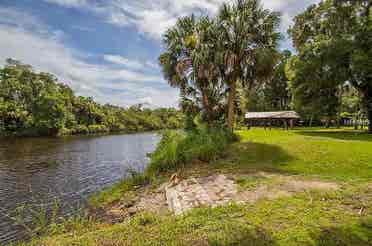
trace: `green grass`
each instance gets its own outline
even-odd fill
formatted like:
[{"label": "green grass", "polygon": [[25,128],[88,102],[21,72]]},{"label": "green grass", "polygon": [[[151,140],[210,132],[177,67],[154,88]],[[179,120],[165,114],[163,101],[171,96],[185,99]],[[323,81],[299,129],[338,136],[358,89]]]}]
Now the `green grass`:
[{"label": "green grass", "polygon": [[236,140],[236,136],[223,129],[208,129],[200,128],[193,131],[186,132],[180,131],[168,131],[164,133],[160,142],[151,157],[151,161],[145,173],[150,176],[157,175],[160,173],[167,172],[185,167],[196,160],[208,162],[216,160],[222,155],[229,144]]},{"label": "green grass", "polygon": [[[233,204],[224,207],[195,209],[183,216],[173,216],[157,215],[146,213],[138,215],[124,223],[109,225],[97,222],[90,222],[89,226],[75,226],[71,232],[46,237],[33,241],[28,245],[47,245],[51,246],[76,245],[284,245],[304,245],[357,246],[372,245],[372,136],[349,130],[303,129],[292,131],[253,129],[249,131],[238,131],[241,141],[225,149],[223,158],[208,164],[189,164],[185,172],[202,175],[208,173],[221,172],[241,175],[237,181],[241,189],[251,190],[261,183],[275,185],[275,181],[257,176],[253,174],[260,171],[298,175],[304,178],[316,178],[322,180],[331,180],[340,184],[341,189],[334,191],[313,191],[273,200],[261,200],[253,204]],[[128,191],[135,192],[133,187],[140,183],[130,181],[130,185],[123,183],[112,190],[104,192],[101,200],[96,200],[96,205],[107,204],[125,198]],[[166,179],[168,175],[159,175],[160,180]],[[365,209],[362,214],[359,213],[361,208]]]},{"label": "green grass", "polygon": [[241,191],[242,190],[252,190],[256,188],[260,185],[262,184],[266,184],[270,182],[272,182],[273,181],[269,179],[261,176],[250,175],[248,176],[242,176],[238,178],[235,180],[238,185],[239,185]]},{"label": "green grass", "polygon": [[[196,209],[184,216],[173,217],[167,216],[158,216],[146,213],[137,216],[128,222],[111,226],[99,226],[90,232],[82,231],[46,238],[41,241],[34,241],[31,245],[119,245],[284,245],[351,245],[370,245],[372,238],[372,217],[362,217],[342,203],[347,201],[346,197],[351,191],[337,193],[323,194],[322,193],[302,194],[288,198],[283,198],[272,201],[261,201],[255,204],[245,205],[231,205],[212,209],[206,208]],[[353,194],[363,194],[361,190],[352,190]]]},{"label": "green grass", "polygon": [[243,141],[232,146],[230,150],[230,157],[225,160],[221,160],[218,164],[223,165],[236,170],[267,170],[295,174],[317,176],[323,178],[345,181],[361,181],[372,180],[372,135],[364,134],[359,132],[335,130],[317,130],[313,129],[309,130],[285,131],[279,130],[265,131],[261,129],[256,129],[249,131],[239,131],[238,133]]},{"label": "green grass", "polygon": [[136,188],[146,185],[150,183],[150,179],[146,176],[142,174],[132,173],[131,177],[130,177],[107,189],[94,195],[89,199],[89,203],[91,207],[97,208],[101,208],[122,200],[132,200],[135,196],[135,192]]}]

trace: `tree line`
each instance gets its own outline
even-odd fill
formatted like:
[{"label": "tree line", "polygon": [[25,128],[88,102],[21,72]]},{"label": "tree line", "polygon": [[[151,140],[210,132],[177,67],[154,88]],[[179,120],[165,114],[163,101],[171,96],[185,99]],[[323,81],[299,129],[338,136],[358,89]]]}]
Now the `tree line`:
[{"label": "tree line", "polygon": [[341,117],[365,117],[369,119],[369,131],[372,132],[372,27],[371,0],[323,0],[318,4],[312,5],[294,18],[294,25],[287,31],[292,40],[295,52],[283,51],[278,50],[278,44],[284,35],[279,32],[280,13],[265,9],[259,0],[237,0],[232,3],[224,3],[215,17],[203,15],[199,16],[192,15],[178,19],[177,23],[166,32],[163,39],[165,49],[159,59],[165,78],[171,86],[180,88],[181,101],[180,105],[189,124],[193,124],[195,117],[199,117],[210,126],[223,124],[232,130],[238,120],[242,120],[245,111],[297,110],[303,118],[309,121],[339,121]]},{"label": "tree line", "polygon": [[9,58],[6,63],[0,70],[0,135],[16,135],[27,136],[83,134],[117,132],[133,132],[181,128],[183,124],[183,114],[178,110],[171,108],[161,108],[152,110],[144,108],[140,105],[136,105],[128,108],[119,107],[107,104],[103,105],[97,103],[90,97],[76,96],[70,87],[64,84],[58,82],[57,78],[48,73],[40,72],[35,72],[31,66]]}]

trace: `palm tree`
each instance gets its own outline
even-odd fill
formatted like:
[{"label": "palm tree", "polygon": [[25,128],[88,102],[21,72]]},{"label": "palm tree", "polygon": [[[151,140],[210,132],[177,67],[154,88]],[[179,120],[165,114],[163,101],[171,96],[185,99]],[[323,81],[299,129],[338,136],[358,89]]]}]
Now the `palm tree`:
[{"label": "palm tree", "polygon": [[273,59],[280,35],[277,31],[280,21],[280,14],[276,12],[272,12],[262,7],[259,0],[236,0],[235,4],[224,4],[220,10],[217,20],[217,27],[219,35],[217,53],[218,62],[221,76],[226,83],[229,89],[228,104],[228,127],[232,130],[234,125],[235,117],[235,106],[237,83],[242,83],[246,88],[251,88],[264,77],[270,74],[274,61]]},{"label": "palm tree", "polygon": [[[215,112],[220,107],[216,107],[223,95],[221,85],[221,81],[218,68],[215,64],[215,50],[217,43],[217,37],[216,26],[213,20],[208,17],[202,17],[197,19],[193,16],[179,19],[177,23],[173,28],[169,29],[165,35],[164,42],[167,50],[160,56],[159,60],[162,67],[164,76],[170,85],[181,89],[182,102],[186,102],[191,100],[200,105],[200,111],[204,112],[205,119],[208,123],[212,123],[215,118]],[[191,105],[189,103],[184,105]]]}]

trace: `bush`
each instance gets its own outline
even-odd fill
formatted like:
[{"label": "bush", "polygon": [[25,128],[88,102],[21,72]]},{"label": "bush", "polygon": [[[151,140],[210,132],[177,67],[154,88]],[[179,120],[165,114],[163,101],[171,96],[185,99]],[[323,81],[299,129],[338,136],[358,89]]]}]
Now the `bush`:
[{"label": "bush", "polygon": [[115,132],[123,132],[127,131],[126,127],[124,127],[126,126],[120,123],[117,123],[110,126],[110,131]]},{"label": "bush", "polygon": [[83,125],[77,125],[73,130],[73,134],[88,134],[89,132],[89,130],[87,126]]},{"label": "bush", "polygon": [[61,128],[58,133],[58,136],[68,136],[73,134],[73,130],[66,128]]},{"label": "bush", "polygon": [[89,133],[93,134],[94,133],[108,133],[109,131],[109,129],[104,125],[89,125],[88,127]]},{"label": "bush", "polygon": [[149,166],[147,169],[147,173],[153,173],[162,172],[171,169],[175,169],[180,165],[186,160],[182,160],[183,156],[179,154],[180,150],[179,146],[184,140],[185,142],[186,134],[180,131],[164,131],[162,138],[157,147],[157,148],[153,154],[151,154],[151,161]]},{"label": "bush", "polygon": [[215,160],[222,155],[229,144],[236,140],[236,136],[224,129],[198,129],[190,132],[174,131],[165,131],[156,150],[151,156],[151,161],[149,166],[147,169],[147,174],[153,175],[159,173],[177,169],[195,160],[198,160],[208,162]]}]

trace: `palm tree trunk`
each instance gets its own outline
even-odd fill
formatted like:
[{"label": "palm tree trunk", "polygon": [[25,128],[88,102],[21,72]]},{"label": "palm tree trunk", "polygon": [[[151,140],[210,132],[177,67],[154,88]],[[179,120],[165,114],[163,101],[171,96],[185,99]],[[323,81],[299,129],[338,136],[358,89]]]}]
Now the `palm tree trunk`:
[{"label": "palm tree trunk", "polygon": [[236,82],[237,81],[233,80],[230,85],[230,90],[228,100],[228,127],[231,131],[234,129],[235,113],[235,107],[236,89]]},{"label": "palm tree trunk", "polygon": [[210,125],[212,120],[211,114],[211,110],[208,96],[205,92],[206,91],[202,91],[202,96],[203,106],[206,114],[206,118],[208,125]]}]

